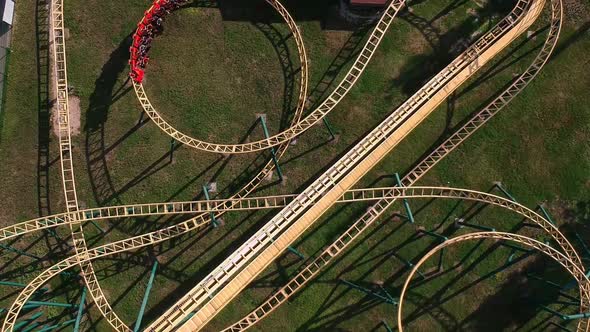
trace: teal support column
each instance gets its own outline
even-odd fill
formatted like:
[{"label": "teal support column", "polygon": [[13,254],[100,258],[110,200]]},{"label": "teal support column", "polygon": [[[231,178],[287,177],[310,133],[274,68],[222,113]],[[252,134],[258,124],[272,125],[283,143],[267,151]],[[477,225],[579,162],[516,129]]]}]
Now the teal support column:
[{"label": "teal support column", "polygon": [[562,319],[562,320],[565,319],[566,315],[564,315],[561,313],[548,307],[548,306],[543,305],[539,305],[539,308],[558,317]]},{"label": "teal support column", "polygon": [[62,328],[67,326],[73,323],[77,320],[73,319],[71,320],[65,321],[61,323],[54,325],[50,326],[46,326],[37,331],[38,332],[44,332]]},{"label": "teal support column", "polygon": [[[6,281],[0,281],[0,285],[5,286],[17,287],[21,288],[25,288],[27,285],[21,283]],[[48,289],[46,288],[41,288],[37,290],[36,293],[44,293],[48,291]]]},{"label": "teal support column", "polygon": [[456,220],[456,224],[460,227],[467,227],[479,230],[486,231],[490,231],[494,232],[496,231],[495,228],[491,227],[474,224],[466,222],[461,218],[457,219]]},{"label": "teal support column", "polygon": [[289,245],[288,250],[297,256],[302,260],[306,259],[305,258],[305,255],[304,255],[300,252],[291,246],[290,247]]},{"label": "teal support column", "polygon": [[91,219],[94,218],[101,216],[100,215],[99,211],[96,211],[93,213],[89,211],[87,211],[86,213],[85,211],[85,216],[94,227],[102,233],[104,234],[106,232],[96,223],[97,222]]},{"label": "teal support column", "polygon": [[551,303],[565,305],[579,306],[579,301],[569,301],[559,300],[555,300]]},{"label": "teal support column", "polygon": [[56,307],[67,308],[71,308],[76,307],[76,305],[67,303],[52,302],[40,301],[27,301],[23,307],[23,308],[28,309],[34,308],[42,306]]},{"label": "teal support column", "polygon": [[336,137],[334,132],[326,117],[324,116],[322,119],[328,131],[331,136],[331,140],[334,140]]},{"label": "teal support column", "polygon": [[39,312],[24,320],[17,323],[13,326],[13,331],[18,331],[20,328],[25,326],[29,324],[38,318],[42,316],[43,312]]},{"label": "teal support column", "polygon": [[351,282],[341,279],[340,281],[346,285],[354,289],[356,289],[366,294],[376,298],[390,304],[396,305],[399,303],[398,302],[387,297],[377,293],[371,290],[355,284]]},{"label": "teal support column", "polygon": [[60,242],[62,241],[59,237],[55,231],[56,230],[49,228],[51,229],[48,229],[44,230],[52,236],[52,237],[56,239],[56,241]]},{"label": "teal support column", "polygon": [[[213,227],[218,227],[219,225],[219,224],[215,216],[215,214],[212,210],[210,213],[210,219],[211,217]],[[210,199],[209,193],[207,188],[208,187],[204,185],[202,186],[206,200],[209,201]]]},{"label": "teal support column", "polygon": [[443,268],[443,264],[445,248],[442,248],[439,252],[439,259],[437,267],[438,271],[441,271]]},{"label": "teal support column", "polygon": [[437,239],[441,242],[444,242],[448,240],[448,238],[447,237],[431,231],[422,228],[418,230],[418,231],[424,234],[428,235]]},{"label": "teal support column", "polygon": [[501,242],[501,246],[502,245],[509,248],[520,251],[524,252],[528,252],[532,250],[530,249],[526,249],[508,242]]},{"label": "teal support column", "polygon": [[504,188],[502,186],[500,182],[497,182],[493,185],[497,188],[506,196],[507,196],[511,201],[516,202],[518,201]]},{"label": "teal support column", "polygon": [[506,242],[501,242],[501,245],[512,249],[510,254],[508,258],[507,257],[507,262],[509,263],[513,261],[517,251],[519,251],[523,252],[528,255],[532,253],[534,251],[531,249],[525,249],[519,246]]},{"label": "teal support column", "polygon": [[397,303],[397,300],[382,286],[384,285],[378,284],[379,288],[383,294],[385,294],[386,297],[390,299],[391,302],[393,302]]},{"label": "teal support column", "polygon": [[59,274],[67,277],[79,279],[80,277],[79,275],[71,272],[65,271],[61,272]]},{"label": "teal support column", "polygon": [[81,299],[79,304],[78,306],[78,310],[74,327],[74,332],[79,332],[79,330],[85,306],[86,292],[87,290],[85,286],[82,291]]},{"label": "teal support column", "polygon": [[562,320],[574,320],[586,318],[590,318],[590,312],[585,312],[587,313],[582,313],[570,315],[564,315],[560,318],[562,318]]},{"label": "teal support column", "polygon": [[[556,283],[549,280],[547,280],[539,276],[533,274],[527,273],[526,275],[527,277],[544,283],[550,286],[559,290],[558,293],[562,296],[571,300],[572,301],[580,303],[579,302],[579,298],[576,297],[566,293],[562,290],[562,286]],[[564,291],[565,290],[567,288],[563,287]],[[575,287],[576,283],[574,283]]]},{"label": "teal support column", "polygon": [[147,305],[148,300],[151,290],[156,273],[158,265],[158,261],[156,260],[153,265],[151,272],[145,292],[137,318],[134,328],[134,332],[138,332],[141,326],[142,321],[145,309]]},{"label": "teal support column", "polygon": [[546,311],[560,318],[565,321],[575,320],[580,319],[590,318],[590,312],[580,313],[576,314],[568,315],[563,314],[546,306],[542,305],[538,306],[545,311]]},{"label": "teal support column", "polygon": [[540,204],[538,206],[540,210],[548,221],[552,223],[554,225],[556,225],[555,221],[553,220],[548,212],[543,206],[544,205]]},{"label": "teal support column", "polygon": [[382,323],[385,328],[387,332],[393,332],[392,328],[387,324],[385,320],[382,320]]},{"label": "teal support column", "polygon": [[190,312],[187,316],[178,323],[179,324],[174,327],[176,328],[183,325],[186,322],[192,318],[195,314],[195,312]]},{"label": "teal support column", "polygon": [[20,332],[27,332],[31,331],[36,328],[41,324],[37,322],[33,322],[33,323],[26,327],[21,330]]},{"label": "teal support column", "polygon": [[[412,262],[399,255],[395,253],[392,254],[392,255],[404,263],[407,267],[407,268],[411,268],[415,265]],[[418,275],[424,279],[426,278],[424,274],[419,270],[417,270]]]},{"label": "teal support column", "polygon": [[30,254],[18,249],[12,247],[4,244],[0,244],[0,248],[9,251],[25,256],[30,257],[35,259],[40,260],[40,257]]},{"label": "teal support column", "polygon": [[562,287],[558,284],[549,280],[547,280],[539,276],[529,273],[526,274],[527,277],[535,280],[540,281],[546,284],[558,289]]},{"label": "teal support column", "polygon": [[[414,223],[414,217],[407,199],[402,199],[403,204],[406,211],[407,217],[410,222],[410,223]],[[401,179],[398,173],[395,173],[395,177],[398,188],[403,186],[401,180]]]},{"label": "teal support column", "polygon": [[[424,234],[426,234],[437,239],[442,243],[448,240],[448,238],[447,237],[431,231],[427,230],[421,227],[418,231]],[[443,248],[439,251],[438,270],[440,272],[443,268],[443,262],[445,250],[445,248]]]},{"label": "teal support column", "polygon": [[100,233],[104,234],[106,232],[95,222],[97,221],[91,220],[90,222]]},{"label": "teal support column", "polygon": [[[270,150],[271,150],[272,158],[274,164],[276,169],[277,169],[277,173],[281,182],[283,181],[283,174],[277,159],[276,154],[274,147],[271,147]],[[262,125],[265,137],[268,139],[270,136],[263,116],[260,116],[259,118]]]}]

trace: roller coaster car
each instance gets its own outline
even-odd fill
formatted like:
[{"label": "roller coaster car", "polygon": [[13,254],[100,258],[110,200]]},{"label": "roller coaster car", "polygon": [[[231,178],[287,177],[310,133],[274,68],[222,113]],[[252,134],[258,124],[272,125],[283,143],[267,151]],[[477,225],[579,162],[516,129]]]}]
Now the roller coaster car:
[{"label": "roller coaster car", "polygon": [[144,70],[136,67],[134,67],[130,73],[130,77],[137,83],[141,84],[143,80],[144,76]]}]

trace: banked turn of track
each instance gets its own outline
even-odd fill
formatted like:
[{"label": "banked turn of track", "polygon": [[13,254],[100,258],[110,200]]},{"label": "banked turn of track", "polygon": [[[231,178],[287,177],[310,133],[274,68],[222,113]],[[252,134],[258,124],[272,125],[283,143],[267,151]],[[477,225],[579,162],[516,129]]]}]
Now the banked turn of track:
[{"label": "banked turn of track", "polygon": [[[414,182],[425,172],[429,169],[439,160],[447,154],[457,145],[470,135],[474,131],[482,125],[513,97],[524,88],[529,81],[533,78],[543,65],[548,57],[552,49],[557,38],[561,21],[561,2],[556,0],[557,1],[552,1],[552,13],[553,17],[552,22],[552,27],[548,39],[539,55],[531,67],[510,87],[497,99],[467,124],[448,140],[439,147],[440,148],[434,151],[435,155],[432,154],[428,157],[420,164],[417,167],[410,175],[405,177],[403,181],[409,181]],[[549,229],[549,233],[557,234],[556,240],[561,244],[565,251],[571,264],[576,265],[581,264],[575,252],[571,246],[563,236],[557,229]],[[390,188],[391,197],[387,198],[375,205],[368,212],[368,214],[376,218],[380,213],[377,208],[384,210],[384,206],[388,206],[400,193],[395,190],[407,189],[411,188]],[[145,242],[140,241],[139,244],[128,246],[123,245],[111,252],[112,253],[138,248],[150,244]],[[66,173],[72,168],[67,168],[68,157],[70,148],[62,150],[62,164],[66,161],[66,167],[62,167]],[[168,237],[164,236],[159,238],[153,238],[153,243],[159,242],[166,239],[187,231],[186,229],[185,231],[180,233],[168,232]],[[524,13],[527,6],[532,1],[520,1],[516,9]],[[68,190],[66,177],[64,174],[64,186],[66,195],[73,192]],[[101,256],[101,252],[103,254],[107,253],[103,247],[102,250],[96,251],[97,255],[94,258]],[[63,49],[63,72],[65,76],[65,49]],[[517,20],[513,18],[510,22],[510,27],[515,28]],[[67,89],[66,91],[65,100],[66,110],[65,112],[67,117]],[[82,256],[78,255],[72,259],[75,261]],[[381,38],[386,29],[382,30],[379,37]],[[412,174],[421,174],[412,179]],[[58,264],[52,268],[59,270]],[[72,183],[73,185],[73,170],[71,172]],[[75,220],[69,220],[68,223],[75,223]],[[391,5],[395,3],[395,1],[389,6],[388,10],[392,8]],[[4,326],[5,328],[8,321],[8,316]],[[375,30],[379,32],[379,24]],[[68,214],[67,218],[71,218],[72,214]],[[396,13],[401,7],[401,6],[396,8]],[[53,14],[54,21],[55,23],[56,16]],[[483,63],[479,63],[477,67],[484,64]],[[69,130],[69,125],[64,127]],[[56,50],[56,56],[60,55]],[[71,159],[68,160],[71,167]],[[84,262],[84,260],[80,260],[80,264]],[[58,76],[58,87],[59,85],[59,74]],[[155,235],[153,231],[150,236]],[[559,13],[556,18],[555,13]],[[70,205],[68,205],[68,210],[70,210]],[[54,31],[55,33],[55,24],[54,22]],[[167,234],[165,232],[159,235]],[[26,293],[24,289],[22,294]],[[77,203],[76,205],[76,209],[71,210],[77,210]],[[62,119],[60,112],[60,120]],[[13,318],[16,319],[16,314]],[[69,132],[68,134],[68,141],[69,139]],[[63,27],[63,21],[62,22],[62,29]],[[537,216],[542,219],[538,214]],[[398,2],[402,4],[404,2]],[[63,19],[63,13],[61,17]],[[205,219],[202,216],[201,219]],[[54,4],[54,9],[56,8]],[[91,258],[87,260],[90,261]]]}]

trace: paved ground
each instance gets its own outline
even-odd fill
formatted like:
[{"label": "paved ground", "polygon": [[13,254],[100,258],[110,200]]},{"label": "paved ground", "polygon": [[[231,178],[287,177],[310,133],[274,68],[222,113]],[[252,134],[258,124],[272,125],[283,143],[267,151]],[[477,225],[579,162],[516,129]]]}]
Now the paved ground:
[{"label": "paved ground", "polygon": [[[11,28],[12,27],[2,21],[0,24],[0,114],[2,112],[4,104],[1,101],[3,101],[5,80],[6,78],[6,74],[7,60],[10,46]],[[0,19],[2,18],[4,6],[3,1],[0,1]]]}]

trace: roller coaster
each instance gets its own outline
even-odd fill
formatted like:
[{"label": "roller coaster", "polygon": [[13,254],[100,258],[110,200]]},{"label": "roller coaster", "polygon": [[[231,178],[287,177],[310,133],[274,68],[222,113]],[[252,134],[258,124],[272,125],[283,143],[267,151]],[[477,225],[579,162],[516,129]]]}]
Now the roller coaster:
[{"label": "roller coaster", "polygon": [[[577,281],[580,293],[578,331],[590,331],[590,284],[581,258],[563,233],[547,217],[509,198],[473,190],[445,187],[415,186],[417,181],[511,102],[538,74],[551,56],[559,37],[563,19],[563,0],[550,0],[550,25],[544,44],[528,68],[510,82],[504,90],[425,157],[393,187],[350,189],[460,86],[528,29],[540,16],[546,0],[518,0],[511,12],[431,79],[301,192],[296,194],[255,197],[248,197],[276,167],[274,160],[269,160],[262,169],[246,186],[227,199],[136,204],[85,209],[80,209],[76,188],[70,131],[63,0],[51,0],[51,21],[56,85],[61,173],[67,211],[19,223],[0,229],[0,242],[23,235],[67,225],[70,229],[75,254],[46,269],[22,289],[8,311],[1,331],[13,331],[21,310],[39,288],[64,271],[78,266],[90,298],[115,331],[132,331],[111,307],[99,283],[93,267],[93,260],[146,247],[209,227],[213,219],[228,211],[280,209],[277,214],[158,318],[151,322],[146,331],[199,331],[334,204],[367,201],[373,203],[362,216],[262,304],[243,318],[227,327],[224,331],[243,331],[258,323],[301,289],[348,247],[397,201],[412,198],[435,198],[473,201],[496,206],[518,214],[547,233],[558,246],[553,247],[538,239],[500,231],[477,232],[451,238],[430,251],[414,266],[406,279],[398,306],[398,330],[403,331],[402,318],[403,300],[414,275],[425,261],[446,247],[469,240],[486,239],[513,241],[542,252],[563,266]],[[142,19],[134,35],[130,63],[133,88],[144,111],[163,132],[186,146],[213,153],[238,154],[276,148],[276,160],[284,154],[292,140],[320,121],[340,103],[362,75],[392,23],[406,4],[406,0],[391,0],[384,9],[361,50],[343,79],[323,101],[305,117],[308,79],[308,58],[300,31],[291,15],[278,0],[265,0],[282,18],[293,36],[301,65],[297,106],[290,126],[282,132],[261,140],[240,144],[219,144],[199,140],[177,130],[163,118],[150,101],[143,86],[143,72],[146,68],[150,43],[166,15],[183,6],[188,1],[156,0]],[[133,216],[188,215],[186,220],[151,232],[91,248],[87,246],[83,227],[85,223]]]}]

